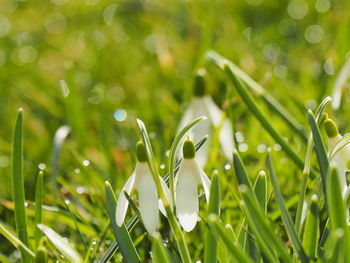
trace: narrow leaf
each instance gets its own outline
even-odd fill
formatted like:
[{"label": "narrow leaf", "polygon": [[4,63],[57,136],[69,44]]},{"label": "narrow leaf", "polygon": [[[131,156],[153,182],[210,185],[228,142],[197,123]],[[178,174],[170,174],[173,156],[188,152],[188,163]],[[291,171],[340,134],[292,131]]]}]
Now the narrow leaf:
[{"label": "narrow leaf", "polygon": [[[35,214],[34,225],[36,226],[42,222],[42,202],[43,182],[43,171],[40,171],[37,178],[36,182],[35,191]],[[39,245],[39,241],[41,237],[41,232],[39,228],[37,227],[35,227],[34,233],[35,245],[36,249]]]}]

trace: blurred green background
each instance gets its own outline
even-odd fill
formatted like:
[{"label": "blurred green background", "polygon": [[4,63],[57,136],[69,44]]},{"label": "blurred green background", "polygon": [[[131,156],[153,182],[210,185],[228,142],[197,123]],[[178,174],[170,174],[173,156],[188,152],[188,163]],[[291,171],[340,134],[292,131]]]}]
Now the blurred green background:
[{"label": "blurred green background", "polygon": [[[270,92],[306,127],[306,108],[314,108],[324,96],[331,94],[331,88],[349,50],[350,36],[350,10],[348,1],[312,0],[275,1],[271,0],[212,1],[206,0],[176,1],[124,1],[75,0],[27,1],[0,0],[0,200],[0,219],[13,226],[11,206],[11,141],[16,111],[21,106],[24,110],[24,171],[27,200],[33,200],[35,179],[40,168],[49,175],[52,171],[53,138],[56,131],[61,125],[70,125],[72,132],[63,147],[58,168],[58,177],[62,195],[75,203],[79,215],[90,224],[84,232],[87,237],[98,239],[102,228],[108,224],[103,199],[103,182],[107,179],[111,181],[115,189],[119,189],[132,170],[135,162],[134,146],[139,138],[135,117],[141,118],[147,126],[160,164],[166,164],[165,152],[169,149],[179,121],[192,95],[193,76],[198,68],[207,67],[208,91],[219,105],[231,111],[240,142],[240,149],[253,175],[264,166],[264,145],[274,146],[273,142],[242,103],[222,74],[205,60],[205,51],[212,49],[231,59]],[[271,121],[303,154],[304,147],[287,127],[271,114]],[[207,167],[209,174],[213,168],[222,169],[227,175],[224,180],[231,180],[232,172],[223,168],[226,162],[222,157],[213,156]],[[350,96],[345,94],[344,105],[337,117],[343,132],[349,123],[346,113]],[[278,170],[282,170],[292,162],[280,153]],[[288,172],[284,179],[287,195],[294,183],[287,180],[293,172]],[[63,203],[61,199],[54,200],[47,189],[46,204]],[[0,251],[9,252],[13,249],[1,238]],[[46,223],[51,226],[56,219],[48,217]],[[68,230],[61,226],[62,232]]]}]

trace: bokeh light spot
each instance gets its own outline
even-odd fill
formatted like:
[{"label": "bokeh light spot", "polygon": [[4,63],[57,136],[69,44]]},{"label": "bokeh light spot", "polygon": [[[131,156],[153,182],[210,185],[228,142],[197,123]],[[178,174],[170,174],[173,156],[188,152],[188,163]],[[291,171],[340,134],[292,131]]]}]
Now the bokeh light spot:
[{"label": "bokeh light spot", "polygon": [[4,37],[5,36],[9,33],[11,28],[11,24],[9,20],[5,17],[4,16],[0,16],[0,37]]},{"label": "bokeh light spot", "polygon": [[20,48],[18,54],[20,61],[24,63],[29,63],[27,64],[34,62],[37,57],[37,53],[36,49],[32,46],[31,45],[27,45]]},{"label": "bokeh light spot", "polygon": [[319,25],[312,25],[308,27],[307,27],[305,31],[305,37],[308,42],[314,44],[318,43],[322,40],[324,36],[324,32],[323,28]]},{"label": "bokeh light spot", "polygon": [[115,111],[114,114],[114,118],[119,122],[123,122],[127,117],[127,112],[123,109],[119,109]]},{"label": "bokeh light spot", "polygon": [[67,24],[67,20],[65,16],[59,13],[52,13],[47,16],[45,20],[45,27],[48,32],[54,34],[59,34],[63,32],[66,28]]}]

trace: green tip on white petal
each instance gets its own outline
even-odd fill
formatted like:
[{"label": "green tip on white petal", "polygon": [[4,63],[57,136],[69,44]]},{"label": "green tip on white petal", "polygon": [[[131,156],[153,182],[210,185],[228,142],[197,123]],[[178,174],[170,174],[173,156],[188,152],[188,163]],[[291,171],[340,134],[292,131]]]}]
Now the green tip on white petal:
[{"label": "green tip on white petal", "polygon": [[324,127],[328,137],[331,138],[333,138],[337,136],[338,134],[338,129],[336,125],[333,120],[329,119],[327,119],[324,123]]},{"label": "green tip on white petal", "polygon": [[142,141],[139,141],[136,145],[136,153],[138,162],[147,162],[147,153],[146,148]]},{"label": "green tip on white petal", "polygon": [[183,146],[183,155],[184,159],[192,159],[196,156],[195,155],[196,152],[194,143],[191,139],[187,138],[184,143]]},{"label": "green tip on white petal", "polygon": [[206,70],[204,69],[199,69],[195,78],[194,89],[194,95],[197,97],[202,97],[205,95],[206,87],[205,79],[204,79],[206,74]]}]

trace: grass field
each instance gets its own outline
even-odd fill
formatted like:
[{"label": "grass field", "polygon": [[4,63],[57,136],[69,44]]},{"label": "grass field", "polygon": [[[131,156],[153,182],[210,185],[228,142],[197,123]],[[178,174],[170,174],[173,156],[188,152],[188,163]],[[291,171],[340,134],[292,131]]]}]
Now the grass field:
[{"label": "grass field", "polygon": [[[70,0],[32,1],[0,0],[0,262],[238,262],[350,262],[348,216],[349,194],[340,174],[346,175],[348,140],[347,135],[336,145],[334,157],[330,155],[332,149],[329,137],[333,127],[327,118],[334,120],[342,136],[349,131],[349,76],[350,8],[348,1],[318,0],[275,1],[271,0],[214,1],[157,1],[123,0],[114,2],[95,0]],[[176,210],[168,205],[157,184],[158,174],[163,177],[170,173],[170,184],[173,180],[172,171],[184,138],[178,137],[180,121],[193,100],[196,74],[205,70],[206,93],[222,111],[218,123],[210,126],[207,141],[195,139],[198,148],[204,147],[210,150],[203,170],[212,180],[208,205],[201,185],[199,191],[199,221],[191,232],[184,231],[176,218]],[[137,190],[129,196],[133,202],[126,215],[126,227],[118,227],[115,222],[116,203],[123,186],[137,165],[136,143],[142,139],[146,147],[147,161],[168,215],[160,217],[159,235],[150,233],[141,222],[136,222],[140,218]],[[235,147],[233,156],[226,156],[220,143],[225,118],[231,124]],[[193,124],[198,131],[208,119]],[[345,80],[339,84],[341,71]],[[143,124],[138,119],[144,123],[147,133],[141,129]]]}]

